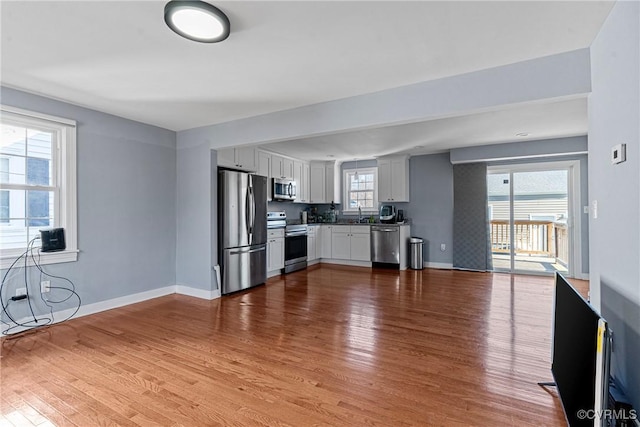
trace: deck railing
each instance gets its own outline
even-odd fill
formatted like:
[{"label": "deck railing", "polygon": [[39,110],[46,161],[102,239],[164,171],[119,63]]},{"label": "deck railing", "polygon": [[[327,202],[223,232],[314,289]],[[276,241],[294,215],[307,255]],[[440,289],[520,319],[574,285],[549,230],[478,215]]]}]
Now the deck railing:
[{"label": "deck railing", "polygon": [[555,223],[554,228],[556,251],[556,260],[566,266],[568,262],[569,256],[569,239],[568,228],[566,224],[562,223]]},{"label": "deck railing", "polygon": [[[536,255],[555,258],[560,262],[566,264],[568,257],[568,236],[566,224],[549,221],[525,220],[516,220],[514,223],[514,248],[516,254]],[[490,235],[492,252],[497,253],[510,253],[511,249],[511,230],[509,220],[491,220],[491,231]]]}]

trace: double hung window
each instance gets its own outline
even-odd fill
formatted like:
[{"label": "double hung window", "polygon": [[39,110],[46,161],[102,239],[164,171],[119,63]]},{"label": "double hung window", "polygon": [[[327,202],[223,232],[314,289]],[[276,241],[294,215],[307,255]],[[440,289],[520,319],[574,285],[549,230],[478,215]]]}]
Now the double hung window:
[{"label": "double hung window", "polygon": [[377,201],[377,168],[361,168],[359,169],[348,169],[344,170],[344,180],[345,186],[344,193],[346,198],[343,210],[346,213],[357,213],[359,208],[363,212],[373,212],[377,211],[378,202]]},{"label": "double hung window", "polygon": [[38,236],[41,229],[64,227],[67,250],[60,253],[42,254],[41,263],[74,261],[77,257],[76,218],[76,129],[74,121],[2,106],[0,118],[1,139],[0,144],[0,245],[2,252],[0,259],[4,267],[27,249],[30,241]]}]

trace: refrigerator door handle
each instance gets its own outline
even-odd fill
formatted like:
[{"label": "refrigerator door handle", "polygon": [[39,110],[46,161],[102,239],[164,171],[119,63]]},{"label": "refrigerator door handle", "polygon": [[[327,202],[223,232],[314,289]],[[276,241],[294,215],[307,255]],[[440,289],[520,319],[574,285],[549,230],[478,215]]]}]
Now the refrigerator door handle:
[{"label": "refrigerator door handle", "polygon": [[255,228],[256,210],[256,206],[254,190],[253,186],[250,186],[249,188],[251,208],[250,210],[251,214],[251,232],[253,235],[253,232]]},{"label": "refrigerator door handle", "polygon": [[253,225],[251,222],[251,187],[249,184],[245,198],[245,219],[246,229],[248,236],[248,244],[252,244]]},{"label": "refrigerator door handle", "polygon": [[232,255],[242,254],[253,253],[257,252],[264,251],[266,250],[266,246],[262,246],[256,249],[232,251],[228,253]]}]

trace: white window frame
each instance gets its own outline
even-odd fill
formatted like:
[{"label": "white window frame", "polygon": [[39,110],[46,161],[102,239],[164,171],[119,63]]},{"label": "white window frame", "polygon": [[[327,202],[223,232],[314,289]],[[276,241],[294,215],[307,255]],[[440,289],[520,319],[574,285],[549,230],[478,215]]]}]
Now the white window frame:
[{"label": "white window frame", "polygon": [[373,209],[363,209],[360,211],[364,214],[376,214],[378,211],[378,167],[367,167],[365,168],[343,169],[343,208],[342,213],[345,215],[358,215],[358,208],[349,208],[350,176],[354,174],[356,171],[360,174],[374,174],[374,190]]},{"label": "white window frame", "polygon": [[[56,182],[54,223],[53,227],[64,227],[66,248],[64,251],[40,253],[39,264],[51,264],[77,261],[78,248],[77,243],[77,178],[76,145],[76,122],[72,120],[29,111],[0,104],[0,120],[11,123],[40,128],[44,127],[53,131],[57,136],[56,146],[52,147],[52,160]],[[24,248],[2,249],[0,256],[0,268],[5,269],[9,267],[17,257],[26,250],[26,245]],[[11,189],[11,185],[4,184],[3,188]],[[32,265],[30,256],[27,261]]]}]

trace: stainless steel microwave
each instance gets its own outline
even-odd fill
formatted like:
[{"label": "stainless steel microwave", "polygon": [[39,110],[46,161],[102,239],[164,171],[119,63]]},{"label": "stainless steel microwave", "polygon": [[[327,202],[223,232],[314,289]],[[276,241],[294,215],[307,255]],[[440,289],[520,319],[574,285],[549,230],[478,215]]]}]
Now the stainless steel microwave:
[{"label": "stainless steel microwave", "polygon": [[292,180],[277,178],[273,178],[273,187],[272,198],[275,200],[295,200],[296,196],[296,181]]}]

